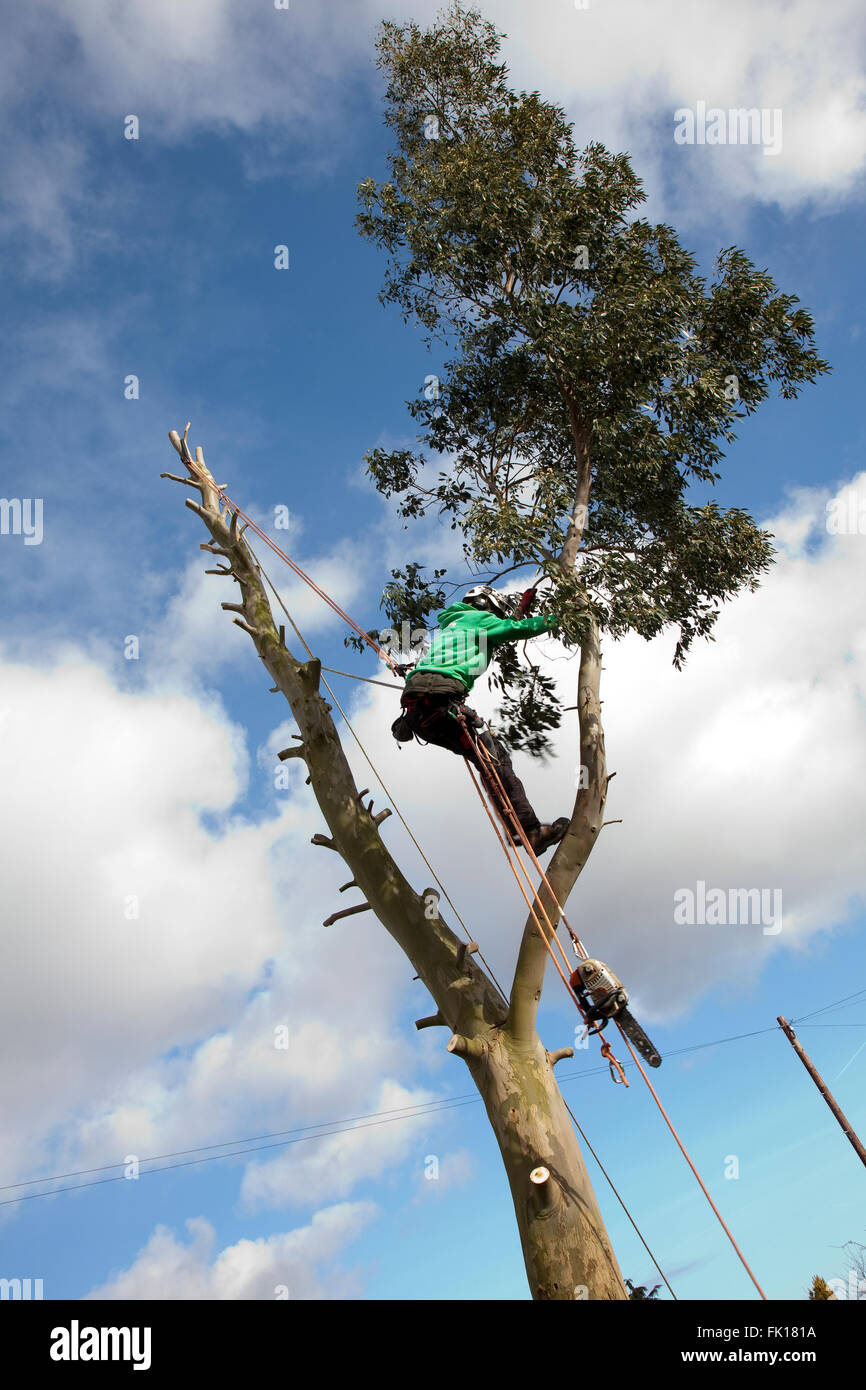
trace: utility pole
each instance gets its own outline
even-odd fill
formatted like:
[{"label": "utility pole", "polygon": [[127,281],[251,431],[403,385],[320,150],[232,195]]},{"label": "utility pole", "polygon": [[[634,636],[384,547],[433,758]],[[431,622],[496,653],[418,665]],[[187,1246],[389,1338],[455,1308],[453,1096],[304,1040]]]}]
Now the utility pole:
[{"label": "utility pole", "polygon": [[782,1016],[778,1016],[777,1021],[782,1029],[831,1110],[834,1116],[849,1139],[862,1163],[866,1166],[866,1150],[831,1093],[799,1042],[790,1023]]}]

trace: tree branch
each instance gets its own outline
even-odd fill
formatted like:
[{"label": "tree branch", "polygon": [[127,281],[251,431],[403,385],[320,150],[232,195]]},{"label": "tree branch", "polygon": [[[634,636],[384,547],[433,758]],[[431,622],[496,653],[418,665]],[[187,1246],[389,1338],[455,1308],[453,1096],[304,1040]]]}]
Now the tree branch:
[{"label": "tree branch", "polygon": [[591,488],[591,468],[588,435],[579,417],[576,405],[568,388],[563,389],[574,446],[576,473],[574,499],[564,544],[558,561],[568,572],[574,569],[585,528]]},{"label": "tree branch", "polygon": [[[600,697],[601,657],[598,628],[592,619],[587,638],[581,649],[578,689],[578,707],[580,730],[580,763],[587,768],[587,786],[578,790],[568,831],[555,852],[547,871],[547,877],[560,904],[564,905],[591,852],[600,831],[608,783],[606,768]],[[505,1027],[518,1040],[529,1042],[535,1035],[537,1013],[548,956],[547,948],[531,914],[525,926],[512,984],[509,1012]],[[551,922],[558,922],[559,912],[547,887],[542,884],[538,897]]]}]

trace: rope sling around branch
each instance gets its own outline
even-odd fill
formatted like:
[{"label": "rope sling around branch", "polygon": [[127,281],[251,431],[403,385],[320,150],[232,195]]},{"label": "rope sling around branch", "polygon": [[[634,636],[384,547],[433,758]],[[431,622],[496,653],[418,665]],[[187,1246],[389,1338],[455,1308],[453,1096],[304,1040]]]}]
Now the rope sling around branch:
[{"label": "rope sling around branch", "polygon": [[[618,1021],[614,1019],[621,1037],[650,1092],[662,1116],[710,1206],[760,1297],[766,1302],[767,1298],[711,1196],[695,1165],[682,1142],[659,1097]],[[584,947],[570,926],[546,873],[534,852],[513,808],[496,770],[494,761],[478,739],[474,741],[479,758],[484,760],[497,785],[497,795],[501,797],[516,830],[540,874],[575,944],[575,948],[586,957]],[[545,934],[541,931],[546,946],[576,1005],[580,1006],[554,956]],[[549,923],[549,918],[536,893],[537,899]],[[467,765],[475,783],[474,775],[467,759]],[[510,857],[506,849],[506,856],[514,873]],[[515,872],[515,877],[523,893],[523,887]],[[537,917],[533,911],[533,920],[541,927]],[[554,937],[562,950],[554,929]]]}]

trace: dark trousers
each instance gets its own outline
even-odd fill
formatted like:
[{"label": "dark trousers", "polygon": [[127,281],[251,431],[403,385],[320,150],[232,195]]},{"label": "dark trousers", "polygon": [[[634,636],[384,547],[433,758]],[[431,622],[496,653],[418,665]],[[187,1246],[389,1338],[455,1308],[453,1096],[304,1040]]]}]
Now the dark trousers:
[{"label": "dark trousers", "polygon": [[[497,775],[509,799],[520,824],[526,832],[538,829],[539,821],[528,799],[522,783],[514,772],[507,750],[490,732],[475,711],[463,703],[467,691],[460,681],[430,673],[421,673],[409,678],[401,703],[413,733],[420,739],[467,758],[478,770],[496,805],[501,805],[501,795],[496,779]],[[477,739],[494,763],[496,776],[486,767],[486,760],[479,758],[474,746]],[[462,716],[470,735],[466,736],[458,715]]]}]

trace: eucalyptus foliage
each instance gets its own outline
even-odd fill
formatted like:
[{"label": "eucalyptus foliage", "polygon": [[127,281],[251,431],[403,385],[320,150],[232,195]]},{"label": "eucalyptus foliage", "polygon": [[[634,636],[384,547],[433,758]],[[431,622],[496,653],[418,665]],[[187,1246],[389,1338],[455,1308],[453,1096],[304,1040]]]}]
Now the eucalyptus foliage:
[{"label": "eucalyptus foliage", "polygon": [[[389,256],[381,299],[450,353],[439,388],[407,403],[418,428],[418,449],[372,450],[366,457],[369,475],[408,521],[436,512],[462,534],[466,566],[472,574],[544,573],[561,640],[575,648],[586,636],[588,614],[615,639],[633,631],[648,639],[670,628],[675,634],[674,663],[679,667],[695,637],[710,637],[722,602],[744,588],[754,589],[772,562],[772,538],[743,510],[693,500],[715,482],[736,426],[776,390],[787,399],[829,368],[815,352],[813,318],[738,248],[723,248],[707,280],[670,225],[652,225],[637,213],[646,196],[628,158],[594,143],[578,152],[564,111],[538,94],[510,90],[496,29],[477,11],[455,3],[429,28],[384,22],[377,41],[378,65],[387,81],[385,120],[396,138],[384,183],[368,177],[359,186],[358,229]],[[519,663],[512,652],[498,659],[508,737],[537,753],[558,721],[551,684]],[[428,579],[418,564],[395,573],[385,597],[390,621],[426,619],[443,595],[441,570]]]}]

